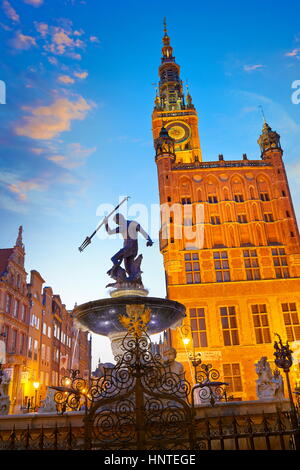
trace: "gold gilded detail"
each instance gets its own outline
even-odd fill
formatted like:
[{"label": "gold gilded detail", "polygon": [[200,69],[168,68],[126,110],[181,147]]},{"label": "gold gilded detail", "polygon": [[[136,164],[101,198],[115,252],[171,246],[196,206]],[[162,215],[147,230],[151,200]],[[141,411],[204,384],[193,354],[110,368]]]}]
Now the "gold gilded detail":
[{"label": "gold gilded detail", "polygon": [[134,304],[132,305],[126,305],[126,312],[127,316],[125,315],[119,315],[119,320],[122,325],[127,329],[129,333],[133,334],[135,336],[140,337],[147,329],[147,324],[149,323],[151,316],[151,308],[145,308],[145,305],[138,305]]}]

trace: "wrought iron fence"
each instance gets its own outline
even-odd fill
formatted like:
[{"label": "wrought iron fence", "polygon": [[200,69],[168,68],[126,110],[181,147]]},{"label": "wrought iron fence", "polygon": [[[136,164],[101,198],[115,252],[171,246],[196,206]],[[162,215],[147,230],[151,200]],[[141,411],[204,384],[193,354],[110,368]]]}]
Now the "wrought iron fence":
[{"label": "wrought iron fence", "polygon": [[[294,414],[279,412],[269,414],[238,416],[224,416],[201,418],[197,415],[197,407],[194,401],[194,394],[202,390],[201,382],[192,388],[187,381],[169,366],[165,366],[160,356],[151,354],[150,339],[143,331],[125,337],[122,345],[123,353],[114,368],[105,369],[102,377],[89,381],[80,378],[78,371],[71,371],[70,377],[64,377],[61,386],[57,388],[55,399],[59,407],[59,414],[63,415],[66,410],[77,410],[83,405],[82,419],[77,426],[73,425],[59,427],[58,423],[52,428],[33,429],[28,427],[24,430],[14,429],[9,432],[0,430],[0,449],[17,450],[35,449],[44,450],[77,449],[94,450],[228,450],[272,450],[299,449],[299,419],[296,426]],[[64,416],[57,416],[57,421],[63,423]]]}]

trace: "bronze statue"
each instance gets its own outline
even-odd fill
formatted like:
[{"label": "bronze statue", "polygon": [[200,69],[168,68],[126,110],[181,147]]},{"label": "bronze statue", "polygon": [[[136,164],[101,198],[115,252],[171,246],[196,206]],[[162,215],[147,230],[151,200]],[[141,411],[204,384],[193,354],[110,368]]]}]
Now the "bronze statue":
[{"label": "bronze statue", "polygon": [[[106,230],[109,235],[119,233],[123,236],[124,241],[123,248],[116,253],[111,259],[113,266],[107,273],[112,278],[118,282],[109,284],[105,287],[111,287],[120,284],[129,283],[138,286],[143,286],[141,276],[142,272],[140,268],[142,259],[142,255],[137,256],[138,252],[138,233],[141,233],[147,241],[146,246],[152,246],[153,243],[150,237],[138,223],[134,221],[126,220],[123,215],[118,213],[114,216],[113,220],[118,225],[115,229],[110,229],[107,216],[104,220]],[[125,269],[121,267],[123,260]]]}]

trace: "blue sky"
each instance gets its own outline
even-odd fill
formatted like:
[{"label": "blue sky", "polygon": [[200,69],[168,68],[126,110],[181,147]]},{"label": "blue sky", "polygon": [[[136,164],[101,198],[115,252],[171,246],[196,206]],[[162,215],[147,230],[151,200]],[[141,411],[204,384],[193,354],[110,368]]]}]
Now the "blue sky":
[{"label": "blue sky", "polygon": [[[23,225],[27,257],[26,270],[37,269],[70,309],[77,303],[108,296],[105,286],[109,280],[105,274],[110,265],[110,256],[120,248],[120,240],[96,240],[81,255],[77,249],[85,237],[93,231],[100,219],[95,212],[102,203],[116,204],[122,195],[131,195],[131,204],[142,204],[149,208],[158,202],[158,190],[151,129],[151,116],[160,60],[163,30],[163,16],[167,17],[168,29],[177,62],[181,67],[181,78],[187,83],[199,116],[199,128],[204,160],[215,160],[220,152],[227,159],[240,159],[245,152],[249,158],[259,158],[258,138],[262,125],[262,118],[258,106],[262,104],[268,123],[280,134],[289,180],[297,214],[299,210],[300,193],[299,188],[300,171],[299,154],[300,106],[292,103],[292,83],[300,78],[299,62],[300,52],[299,2],[290,0],[283,4],[280,0],[260,2],[254,0],[245,7],[241,1],[191,1],[186,5],[178,1],[127,1],[110,3],[96,0],[0,0],[1,68],[0,77],[7,85],[6,105],[0,105],[1,136],[0,141],[0,193],[1,247],[10,247],[14,243],[19,225]],[[158,243],[148,249],[142,240],[141,247],[144,257],[144,282],[153,296],[165,296],[164,273]],[[111,360],[104,340],[97,338],[94,343],[94,365],[100,353],[102,360]]]}]

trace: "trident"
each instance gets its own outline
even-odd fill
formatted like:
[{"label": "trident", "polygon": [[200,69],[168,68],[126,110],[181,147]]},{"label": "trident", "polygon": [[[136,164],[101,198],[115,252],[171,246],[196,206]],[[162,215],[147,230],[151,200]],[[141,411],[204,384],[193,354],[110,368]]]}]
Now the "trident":
[{"label": "trident", "polygon": [[127,196],[110,212],[108,216],[105,217],[95,230],[90,237],[88,235],[80,247],[78,248],[81,253],[91,242],[91,240],[97,232],[109,217],[122,205],[125,201],[129,199],[130,196]]}]

